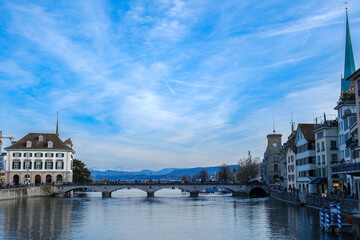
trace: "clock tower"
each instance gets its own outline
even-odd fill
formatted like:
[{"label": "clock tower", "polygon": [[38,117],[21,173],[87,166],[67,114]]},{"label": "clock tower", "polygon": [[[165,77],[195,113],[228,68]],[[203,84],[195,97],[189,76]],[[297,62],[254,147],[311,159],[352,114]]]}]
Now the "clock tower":
[{"label": "clock tower", "polygon": [[275,134],[275,132],[272,134],[267,135],[267,146],[266,150],[264,154],[263,167],[263,172],[262,174],[265,181],[270,183],[274,183],[280,180],[280,173],[281,169],[280,164],[280,156],[281,140],[282,135],[280,134]]}]

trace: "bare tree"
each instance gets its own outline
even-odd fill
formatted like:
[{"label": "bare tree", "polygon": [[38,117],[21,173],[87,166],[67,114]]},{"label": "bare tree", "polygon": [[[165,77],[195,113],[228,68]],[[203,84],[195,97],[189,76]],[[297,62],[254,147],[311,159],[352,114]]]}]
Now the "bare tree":
[{"label": "bare tree", "polygon": [[201,169],[203,170],[200,170],[198,174],[200,179],[202,183],[206,182],[208,179],[208,173],[206,169]]},{"label": "bare tree", "polygon": [[187,177],[184,173],[184,175],[182,175],[182,181],[185,182],[187,181]]},{"label": "bare tree", "polygon": [[222,165],[221,165],[219,170],[218,177],[218,181],[222,181],[227,182],[232,180],[233,178],[233,174],[231,169],[228,165],[224,164]]},{"label": "bare tree", "polygon": [[260,158],[256,157],[257,158],[252,158],[250,155],[249,157],[241,159],[238,164],[238,167],[236,175],[237,179],[237,180],[244,181],[248,181],[252,179],[254,179],[258,177],[260,172],[260,168],[259,161],[260,163]]}]

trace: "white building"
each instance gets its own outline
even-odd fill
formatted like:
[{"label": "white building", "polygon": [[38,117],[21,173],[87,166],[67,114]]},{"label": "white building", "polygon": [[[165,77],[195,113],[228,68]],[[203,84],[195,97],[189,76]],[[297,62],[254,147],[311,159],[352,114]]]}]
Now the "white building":
[{"label": "white building", "polygon": [[61,182],[72,182],[72,168],[74,151],[72,148],[72,144],[70,139],[63,142],[58,136],[58,134],[40,133],[29,133],[18,141],[4,149],[7,151],[6,174],[6,183],[16,185],[20,184],[35,183],[35,184]]},{"label": "white building", "polygon": [[316,178],[315,150],[315,137],[313,132],[314,128],[314,124],[298,124],[298,126],[295,139],[296,153],[297,177],[297,181],[298,187],[301,193],[311,193],[309,183]]},{"label": "white building", "polygon": [[338,125],[337,121],[327,121],[317,126],[314,131],[315,135],[316,155],[317,179],[313,183],[317,189],[317,193],[321,193],[328,194],[332,191],[333,186],[338,186],[340,181],[338,175],[332,175],[332,169],[331,167],[338,163]]},{"label": "white building", "polygon": [[296,152],[295,154],[296,149],[294,145],[296,135],[296,131],[289,136],[288,142],[288,146],[285,152],[285,156],[287,160],[287,180],[288,188],[296,188],[297,186],[297,175],[296,156]]}]

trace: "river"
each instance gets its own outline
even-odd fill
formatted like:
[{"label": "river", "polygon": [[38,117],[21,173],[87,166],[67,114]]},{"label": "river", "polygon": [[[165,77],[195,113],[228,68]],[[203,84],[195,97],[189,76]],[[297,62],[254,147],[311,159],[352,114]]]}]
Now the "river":
[{"label": "river", "polygon": [[[268,198],[239,198],[226,195],[211,194],[201,195],[197,198],[192,198],[178,190],[162,190],[156,193],[154,198],[147,198],[144,192],[133,190],[121,190],[113,193],[112,198],[101,198],[101,193],[88,193],[84,197],[61,198],[47,197],[0,201],[0,239],[128,239],[163,240],[172,239],[176,240],[193,239],[215,240],[224,239],[288,239],[340,239],[338,236],[322,233],[319,229],[319,214],[318,210],[303,207],[299,207]],[[343,235],[341,239],[352,239],[350,235]]]}]

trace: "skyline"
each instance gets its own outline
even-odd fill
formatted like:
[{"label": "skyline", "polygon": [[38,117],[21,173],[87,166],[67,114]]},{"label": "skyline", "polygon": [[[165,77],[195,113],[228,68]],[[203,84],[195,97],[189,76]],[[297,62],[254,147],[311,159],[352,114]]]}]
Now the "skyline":
[{"label": "skyline", "polygon": [[[156,170],[169,167],[215,166],[223,163],[232,164],[245,157],[250,149],[253,156],[262,158],[266,147],[266,135],[272,133],[274,117],[277,133],[283,134],[282,141],[290,134],[291,111],[295,123],[312,123],[314,118],[323,114],[337,114],[334,109],[340,93],[341,76],[344,72],[345,34],[345,5],[340,1],[303,1],[281,6],[277,0],[256,5],[254,1],[243,3],[232,1],[219,5],[204,1],[196,3],[176,0],[172,1],[163,0],[150,3],[145,1],[116,4],[112,2],[78,2],[70,5],[62,1],[55,7],[45,1],[40,1],[38,5],[15,2],[7,2],[0,5],[1,18],[0,29],[0,81],[2,88],[0,110],[3,115],[0,124],[3,135],[15,136],[17,141],[30,132],[42,132],[55,133],[57,110],[59,114],[59,133],[63,141],[71,136],[76,153],[75,157],[85,162],[88,167],[138,170],[146,168]],[[349,19],[355,63],[359,60],[360,25],[359,6],[349,3]],[[8,141],[4,140],[3,147],[9,146]]]}]

